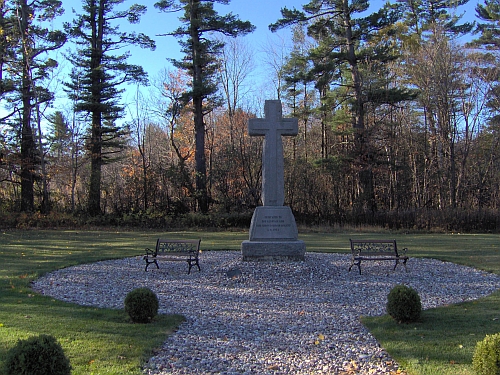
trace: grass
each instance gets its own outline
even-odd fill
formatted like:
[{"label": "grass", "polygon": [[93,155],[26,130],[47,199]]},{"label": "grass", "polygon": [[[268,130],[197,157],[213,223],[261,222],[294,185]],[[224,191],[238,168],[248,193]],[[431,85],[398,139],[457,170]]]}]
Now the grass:
[{"label": "grass", "polygon": [[371,318],[362,318],[363,322],[382,345],[409,374],[432,375],[443,375],[474,374],[472,366],[472,357],[477,342],[483,339],[485,335],[500,332],[500,292],[496,291],[493,295],[476,301],[432,309],[423,311],[423,315],[420,322],[411,324],[398,324],[391,318],[387,316]]},{"label": "grass", "polygon": [[[31,292],[30,281],[48,272],[71,265],[143,254],[144,247],[153,246],[160,233],[131,231],[69,231],[13,230],[0,233],[0,357],[0,369],[7,351],[17,340],[44,333],[54,335],[63,347],[73,366],[73,374],[140,374],[141,365],[177,326],[183,320],[181,316],[160,316],[151,324],[132,324],[123,310],[88,308],[62,302]],[[500,291],[491,296],[477,301],[424,311],[422,322],[410,325],[397,325],[388,317],[363,318],[363,322],[387,350],[411,375],[430,374],[472,374],[471,363],[475,343],[488,334],[500,332]],[[315,233],[310,231],[299,235],[306,243],[308,251],[335,252],[349,252],[349,238],[395,238],[400,246],[409,248],[410,256],[430,257],[468,265],[500,274],[500,234],[461,235],[433,234],[408,234],[380,232],[368,233]],[[238,250],[242,240],[247,239],[247,232],[179,232],[170,234],[170,238],[202,238],[202,250]]]},{"label": "grass", "polygon": [[5,231],[0,236],[0,261],[2,265],[0,272],[0,367],[1,370],[7,350],[19,340],[44,333],[53,335],[61,344],[73,367],[73,374],[141,374],[140,366],[184,318],[180,316],[160,316],[151,324],[132,324],[124,311],[120,310],[90,308],[62,302],[33,293],[29,286],[31,280],[47,272],[74,264],[91,262],[102,259],[120,258],[140,254],[139,245],[145,243],[145,234],[135,233],[56,231]]}]

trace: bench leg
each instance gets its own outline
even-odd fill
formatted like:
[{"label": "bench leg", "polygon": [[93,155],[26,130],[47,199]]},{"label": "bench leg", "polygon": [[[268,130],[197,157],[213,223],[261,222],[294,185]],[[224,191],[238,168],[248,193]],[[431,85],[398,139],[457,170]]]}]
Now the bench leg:
[{"label": "bench leg", "polygon": [[408,259],[405,259],[403,262],[403,264],[405,268],[405,272],[408,272],[406,264]]},{"label": "bench leg", "polygon": [[187,260],[189,267],[188,271],[188,275],[189,275],[193,266],[193,264],[196,265],[199,271],[200,272],[201,272],[201,268],[200,268],[198,259],[189,259]]},{"label": "bench leg", "polygon": [[157,268],[158,270],[159,268],[159,266],[156,259],[155,259],[152,261],[150,261],[146,258],[144,258],[146,262],[145,272],[147,272],[147,270],[150,264],[155,264]]},{"label": "bench leg", "polygon": [[353,261],[352,262],[348,270],[350,272],[352,267],[355,265],[358,267],[359,273],[361,276],[361,269],[360,265],[361,261],[358,261],[357,263]]},{"label": "bench leg", "polygon": [[[406,263],[408,259],[404,259],[402,262],[402,263],[405,268],[405,272],[408,272],[407,268]],[[400,259],[396,259],[395,265],[393,269],[394,270],[395,270],[397,266],[400,262]]]}]

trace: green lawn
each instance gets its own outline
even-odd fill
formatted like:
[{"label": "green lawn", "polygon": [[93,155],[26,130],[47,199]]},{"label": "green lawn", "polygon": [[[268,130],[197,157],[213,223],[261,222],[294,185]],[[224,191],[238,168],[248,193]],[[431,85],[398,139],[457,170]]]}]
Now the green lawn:
[{"label": "green lawn", "polygon": [[[145,325],[131,324],[124,311],[83,307],[58,301],[32,293],[29,281],[47,272],[76,264],[143,254],[144,247],[153,246],[160,233],[132,231],[67,231],[13,230],[0,233],[0,363],[1,367],[7,350],[20,339],[43,333],[54,335],[62,345],[74,369],[72,374],[140,374],[140,365],[182,320],[181,316],[160,316],[154,323]],[[386,317],[364,318],[364,322],[375,336],[397,361],[403,365],[409,374],[473,374],[470,364],[475,343],[483,338],[486,333],[500,332],[500,291],[479,301],[424,311],[423,321],[413,325],[398,325]],[[409,256],[430,257],[465,264],[500,274],[500,234],[461,235],[431,234],[392,234],[387,232],[365,233],[308,233],[299,235],[306,243],[307,251],[338,252],[349,252],[349,238],[395,238],[400,246],[409,248]],[[169,234],[171,238],[202,238],[202,250],[238,250],[242,240],[247,238],[246,232],[183,232]]]}]

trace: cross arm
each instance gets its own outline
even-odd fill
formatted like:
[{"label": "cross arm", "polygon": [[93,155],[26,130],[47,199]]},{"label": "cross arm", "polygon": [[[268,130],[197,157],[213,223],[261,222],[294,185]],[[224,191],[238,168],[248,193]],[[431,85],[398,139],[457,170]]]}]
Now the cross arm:
[{"label": "cross arm", "polygon": [[248,121],[248,132],[250,136],[265,136],[270,130],[274,130],[278,134],[285,136],[293,136],[298,134],[298,119],[294,118],[282,118],[276,125],[276,127],[270,125],[269,120],[265,119],[254,118]]},{"label": "cross arm", "polygon": [[249,119],[248,124],[248,134],[251,136],[265,136],[269,129],[268,121],[265,119],[253,118],[255,119]]},{"label": "cross arm", "polygon": [[281,135],[286,136],[294,136],[298,134],[298,119],[296,118],[283,118],[280,123],[280,127],[278,128],[280,132]]}]

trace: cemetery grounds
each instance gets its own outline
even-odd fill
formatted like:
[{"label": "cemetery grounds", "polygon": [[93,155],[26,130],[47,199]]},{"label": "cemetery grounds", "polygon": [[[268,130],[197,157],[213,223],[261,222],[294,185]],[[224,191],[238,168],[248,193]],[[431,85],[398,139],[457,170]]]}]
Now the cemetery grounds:
[{"label": "cemetery grounds", "polygon": [[[0,235],[0,367],[7,352],[18,340],[41,334],[50,334],[58,339],[70,360],[74,375],[87,374],[141,374],[141,364],[150,357],[182,320],[182,316],[159,315],[152,324],[131,324],[124,310],[90,308],[62,302],[34,293],[30,287],[30,281],[48,272],[77,264],[141,255],[146,247],[154,246],[157,237],[166,233],[120,230],[87,231],[65,230],[3,230]],[[485,298],[470,302],[425,310],[421,321],[415,324],[399,325],[387,316],[362,318],[363,322],[380,343],[409,375],[460,374],[472,375],[472,357],[476,343],[486,335],[500,332],[500,290]],[[428,257],[470,266],[500,275],[500,234],[408,234],[377,231],[325,233],[299,230],[299,238],[305,241],[308,251],[349,253],[349,238],[396,239],[399,246],[408,248],[410,257]],[[248,238],[247,232],[201,232],[169,232],[170,238],[202,238],[202,250],[239,250],[242,241]],[[411,273],[411,258],[408,265]]]}]

